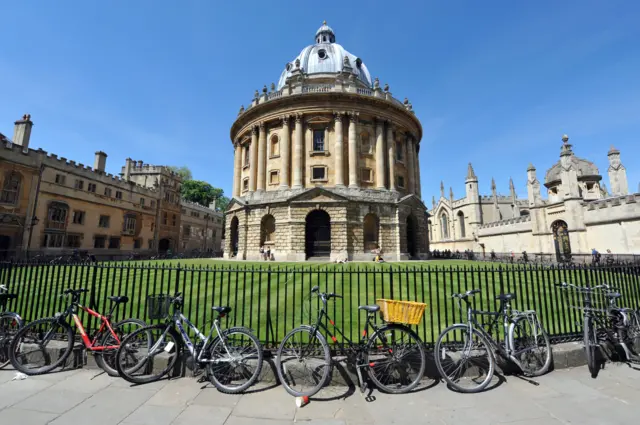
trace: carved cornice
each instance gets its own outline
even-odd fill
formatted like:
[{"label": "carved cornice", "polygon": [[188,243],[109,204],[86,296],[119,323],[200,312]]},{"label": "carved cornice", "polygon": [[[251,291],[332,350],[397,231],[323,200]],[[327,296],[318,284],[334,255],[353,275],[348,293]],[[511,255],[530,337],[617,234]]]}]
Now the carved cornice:
[{"label": "carved cornice", "polygon": [[295,113],[295,122],[296,124],[300,124],[301,123],[303,118],[303,114],[299,113]]},{"label": "carved cornice", "polygon": [[254,126],[251,127],[251,131],[252,135],[257,135],[258,133],[258,127],[254,125]]},{"label": "carved cornice", "polygon": [[260,123],[259,121],[259,127],[260,131],[266,131],[266,123],[265,121],[261,121]]},{"label": "carved cornice", "polygon": [[359,112],[358,112],[353,111],[348,113],[350,122],[355,123],[357,123],[359,115]]},{"label": "carved cornice", "polygon": [[334,120],[337,122],[341,122],[345,114],[344,112],[338,111],[334,111],[333,114]]}]

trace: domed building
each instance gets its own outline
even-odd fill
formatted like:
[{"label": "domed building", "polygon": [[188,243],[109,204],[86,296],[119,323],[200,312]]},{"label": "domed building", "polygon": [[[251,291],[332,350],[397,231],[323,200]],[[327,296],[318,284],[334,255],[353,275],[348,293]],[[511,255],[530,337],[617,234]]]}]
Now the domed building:
[{"label": "domed building", "polygon": [[234,148],[233,197],[227,210],[225,258],[259,259],[261,246],[269,248],[276,260],[335,259],[372,260],[371,251],[380,246],[387,260],[424,259],[428,253],[426,209],[420,197],[420,168],[418,154],[423,130],[407,99],[401,102],[392,96],[388,85],[381,86],[378,79],[373,79],[363,60],[337,43],[334,31],[325,22],[316,32],[312,43],[285,65],[277,83],[256,92],[250,105],[241,107],[230,133]]}]

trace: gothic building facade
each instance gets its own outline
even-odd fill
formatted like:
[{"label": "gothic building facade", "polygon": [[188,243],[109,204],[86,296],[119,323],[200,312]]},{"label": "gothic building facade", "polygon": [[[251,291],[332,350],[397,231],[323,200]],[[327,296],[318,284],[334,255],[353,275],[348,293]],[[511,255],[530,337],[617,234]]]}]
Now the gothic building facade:
[{"label": "gothic building facade", "polygon": [[250,106],[241,110],[231,128],[231,138],[234,148],[233,197],[227,208],[225,254],[227,258],[258,259],[260,246],[269,247],[277,260],[304,260],[312,257],[331,259],[371,259],[371,251],[379,246],[389,259],[424,258],[428,252],[427,243],[426,209],[420,197],[420,166],[418,157],[422,128],[408,101],[400,102],[392,96],[388,85],[381,87],[377,77],[374,81],[364,62],[337,43],[334,31],[324,23],[315,34],[314,42],[286,65],[277,83],[256,92]]},{"label": "gothic building facade", "polygon": [[561,147],[560,160],[547,170],[543,184],[546,190],[546,200],[541,193],[541,183],[538,179],[535,166],[529,165],[527,172],[527,199],[517,198],[513,181],[510,181],[510,196],[497,195],[495,181],[491,185],[492,195],[480,196],[478,180],[470,163],[465,183],[466,195],[462,198],[455,200],[451,189],[448,198],[444,195],[444,186],[441,182],[441,195],[439,200],[432,199],[429,222],[430,245],[432,249],[459,251],[469,249],[479,252],[507,252],[552,253],[560,260],[572,254],[588,254],[594,248],[600,251],[608,249],[615,253],[640,253],[640,193],[629,193],[625,167],[621,163],[619,151],[613,147],[608,151],[610,192],[606,188],[599,171],[594,163],[576,156],[566,134]]}]

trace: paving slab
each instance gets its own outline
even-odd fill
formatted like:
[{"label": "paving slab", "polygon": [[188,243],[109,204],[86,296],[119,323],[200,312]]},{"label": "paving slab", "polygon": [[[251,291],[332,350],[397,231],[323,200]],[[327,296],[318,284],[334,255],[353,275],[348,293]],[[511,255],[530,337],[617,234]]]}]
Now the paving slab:
[{"label": "paving slab", "polygon": [[94,395],[90,393],[74,391],[64,389],[53,391],[41,391],[13,406],[25,410],[32,410],[42,412],[61,414],[71,409]]},{"label": "paving slab", "polygon": [[180,414],[172,423],[172,425],[191,425],[199,423],[205,423],[208,425],[224,425],[232,410],[233,409],[226,407],[195,405],[191,405],[184,409]]},{"label": "paving slab", "polygon": [[165,425],[169,425],[181,414],[185,407],[183,406],[160,406],[144,404],[134,411],[120,423],[124,425],[139,425],[144,424]]},{"label": "paving slab", "polygon": [[21,409],[10,407],[0,411],[0,424],[33,425],[43,425],[47,424],[52,420],[56,418],[56,414]]}]

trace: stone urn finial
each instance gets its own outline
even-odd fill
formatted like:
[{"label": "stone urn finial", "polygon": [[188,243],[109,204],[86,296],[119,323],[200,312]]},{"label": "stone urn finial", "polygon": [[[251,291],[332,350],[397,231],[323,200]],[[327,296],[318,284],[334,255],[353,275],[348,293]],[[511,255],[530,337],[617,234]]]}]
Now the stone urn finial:
[{"label": "stone urn finial", "polygon": [[259,97],[259,91],[257,90],[256,89],[254,95],[254,99],[260,98]]},{"label": "stone urn finial", "polygon": [[405,106],[409,104],[409,102],[408,98],[405,97],[403,103]]},{"label": "stone urn finial", "polygon": [[239,111],[238,115],[242,114],[245,110],[244,106],[242,104],[241,107]]},{"label": "stone urn finial", "polygon": [[385,82],[384,88],[384,92],[387,93],[389,92],[389,85],[386,83]]},{"label": "stone urn finial", "polygon": [[380,87],[380,83],[378,78],[376,77],[374,81],[374,89],[379,89]]},{"label": "stone urn finial", "polygon": [[298,70],[300,67],[300,60],[298,57],[295,61],[295,66]]},{"label": "stone urn finial", "polygon": [[343,65],[349,67],[347,66],[351,66],[350,65],[349,57],[346,55],[345,55],[343,61]]},{"label": "stone urn finial", "polygon": [[270,87],[271,91],[275,91],[276,85],[275,87],[275,83],[272,82]]},{"label": "stone urn finial", "polygon": [[263,94],[266,94],[268,90],[266,85],[264,85],[262,90]]}]

